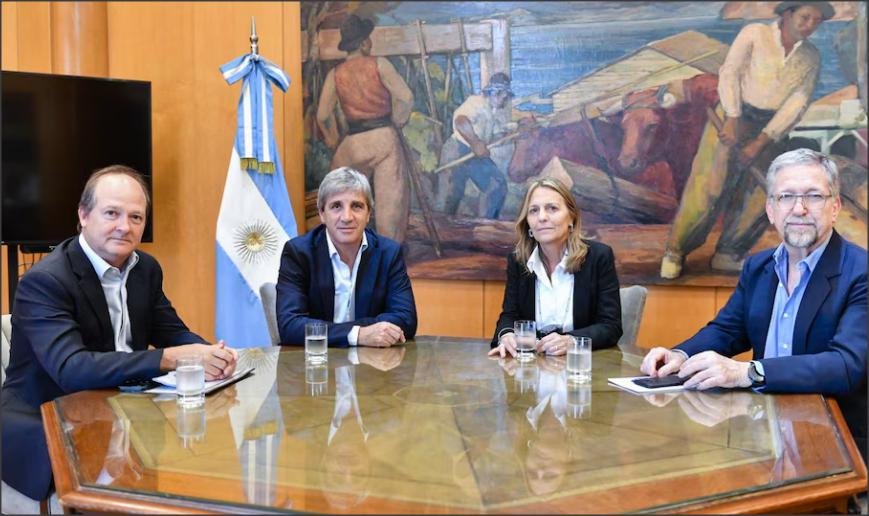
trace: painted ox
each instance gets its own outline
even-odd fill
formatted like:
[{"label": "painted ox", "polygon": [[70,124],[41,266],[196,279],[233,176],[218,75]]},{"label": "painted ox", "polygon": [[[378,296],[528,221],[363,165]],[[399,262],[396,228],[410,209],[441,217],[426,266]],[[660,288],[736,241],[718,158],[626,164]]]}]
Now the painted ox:
[{"label": "painted ox", "polygon": [[706,109],[718,103],[717,75],[701,74],[691,78],[672,82],[662,87],[628,93],[622,98],[622,111],[585,122],[576,122],[553,127],[536,128],[527,119],[519,122],[525,134],[517,140],[508,170],[508,177],[515,182],[521,182],[537,174],[555,156],[584,165],[592,166],[679,199],[691,169],[691,165],[707,118]]}]

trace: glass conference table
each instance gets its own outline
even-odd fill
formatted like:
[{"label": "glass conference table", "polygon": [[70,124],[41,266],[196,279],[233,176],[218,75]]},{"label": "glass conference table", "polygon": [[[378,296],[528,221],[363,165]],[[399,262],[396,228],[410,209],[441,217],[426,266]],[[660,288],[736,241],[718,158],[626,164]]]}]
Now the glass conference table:
[{"label": "glass conference table", "polygon": [[592,383],[578,384],[567,380],[564,358],[538,356],[533,362],[487,358],[488,341],[422,336],[404,346],[390,349],[330,349],[327,367],[307,367],[300,347],[248,349],[241,354],[241,366],[255,366],[255,374],[208,396],[203,410],[182,410],[162,395],[122,393],[116,390],[84,391],[42,405],[58,496],[67,510],[119,512],[269,512],[274,511],[430,513],[465,513],[754,512],[844,509],[848,495],[866,489],[866,470],[835,404],[817,395],[785,396],[759,395],[749,391],[659,393],[646,398],[608,385],[607,377],[636,376],[642,352],[594,351]]}]

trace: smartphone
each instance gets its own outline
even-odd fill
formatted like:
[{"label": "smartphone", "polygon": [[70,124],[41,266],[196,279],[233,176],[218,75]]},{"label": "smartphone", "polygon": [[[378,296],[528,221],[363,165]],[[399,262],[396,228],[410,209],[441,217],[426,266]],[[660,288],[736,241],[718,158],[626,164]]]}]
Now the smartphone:
[{"label": "smartphone", "polygon": [[661,377],[652,377],[640,378],[632,380],[635,384],[645,388],[651,389],[683,385],[690,377],[680,378],[677,373]]},{"label": "smartphone", "polygon": [[148,379],[137,378],[124,381],[118,388],[123,392],[141,392],[159,385],[158,383]]}]

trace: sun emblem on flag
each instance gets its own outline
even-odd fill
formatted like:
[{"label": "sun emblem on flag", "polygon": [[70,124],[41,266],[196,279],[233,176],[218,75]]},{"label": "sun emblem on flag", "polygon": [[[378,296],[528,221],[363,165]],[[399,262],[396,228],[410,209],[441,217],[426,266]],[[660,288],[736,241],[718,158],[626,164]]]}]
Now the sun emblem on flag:
[{"label": "sun emblem on flag", "polygon": [[246,262],[256,264],[260,263],[276,252],[278,245],[278,240],[277,235],[273,228],[267,223],[263,221],[258,220],[244,225],[236,230],[234,241],[234,248],[241,259]]}]

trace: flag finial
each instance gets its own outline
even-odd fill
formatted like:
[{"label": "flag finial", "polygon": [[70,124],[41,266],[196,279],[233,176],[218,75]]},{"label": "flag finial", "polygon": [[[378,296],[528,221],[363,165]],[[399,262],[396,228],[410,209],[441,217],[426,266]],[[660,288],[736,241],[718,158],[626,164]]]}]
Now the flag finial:
[{"label": "flag finial", "polygon": [[251,18],[251,34],[250,36],[251,52],[256,59],[258,56],[258,37],[256,33],[255,20],[253,16]]}]

